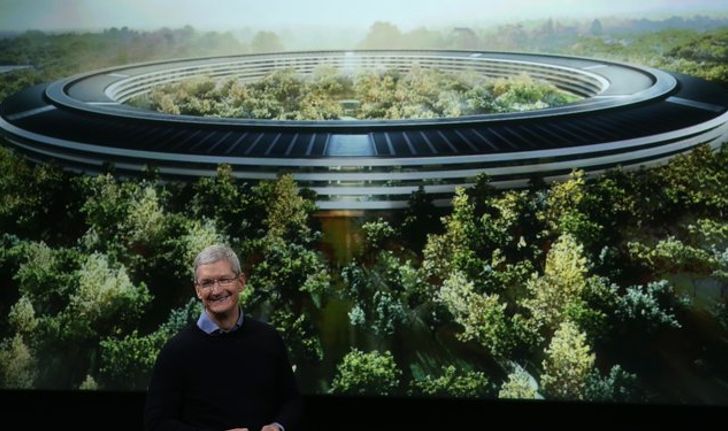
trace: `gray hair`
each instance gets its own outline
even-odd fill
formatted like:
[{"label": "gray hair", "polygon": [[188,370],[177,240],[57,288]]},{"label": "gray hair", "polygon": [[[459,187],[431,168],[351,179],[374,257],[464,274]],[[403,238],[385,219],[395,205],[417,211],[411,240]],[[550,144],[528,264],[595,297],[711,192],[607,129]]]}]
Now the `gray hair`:
[{"label": "gray hair", "polygon": [[227,261],[230,265],[235,275],[241,274],[241,267],[237,255],[229,246],[221,244],[216,244],[207,247],[200,252],[194,260],[193,269],[193,280],[196,280],[196,272],[199,266],[209,264],[215,263],[219,261]]}]

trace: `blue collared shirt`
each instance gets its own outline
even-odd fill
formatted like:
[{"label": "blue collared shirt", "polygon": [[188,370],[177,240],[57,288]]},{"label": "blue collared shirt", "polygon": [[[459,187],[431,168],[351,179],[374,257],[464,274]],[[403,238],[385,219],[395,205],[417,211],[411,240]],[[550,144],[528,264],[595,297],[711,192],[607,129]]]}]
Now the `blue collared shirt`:
[{"label": "blue collared shirt", "polygon": [[239,318],[230,330],[226,331],[219,327],[210,317],[204,309],[197,321],[197,326],[204,332],[209,335],[218,335],[224,333],[228,333],[233,332],[239,329],[242,325],[244,317],[242,309],[239,309]]}]

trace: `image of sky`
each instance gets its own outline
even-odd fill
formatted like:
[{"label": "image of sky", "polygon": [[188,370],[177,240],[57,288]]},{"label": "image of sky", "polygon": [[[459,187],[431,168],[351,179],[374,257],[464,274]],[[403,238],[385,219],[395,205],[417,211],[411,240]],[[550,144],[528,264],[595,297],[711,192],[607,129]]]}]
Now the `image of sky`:
[{"label": "image of sky", "polygon": [[105,28],[126,26],[135,29],[154,29],[166,26],[174,28],[188,25],[205,30],[231,30],[245,27],[263,29],[278,29],[290,27],[320,26],[366,28],[376,21],[389,21],[406,31],[419,26],[491,24],[542,18],[586,18],[620,16],[664,16],[695,13],[728,12],[728,2],[720,0],[470,0],[324,0],[33,0],[0,0],[0,31],[49,30],[96,30]]}]

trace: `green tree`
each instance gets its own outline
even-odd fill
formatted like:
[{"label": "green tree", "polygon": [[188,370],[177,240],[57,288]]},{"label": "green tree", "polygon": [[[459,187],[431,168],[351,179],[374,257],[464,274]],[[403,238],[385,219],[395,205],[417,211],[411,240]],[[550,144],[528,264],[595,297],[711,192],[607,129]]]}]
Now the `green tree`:
[{"label": "green tree", "polygon": [[544,326],[556,329],[563,321],[569,304],[578,304],[582,301],[581,296],[585,288],[587,280],[587,261],[583,254],[583,248],[570,234],[562,234],[547,253],[544,274],[539,277],[534,274],[527,284],[527,288],[531,296],[523,301],[524,306],[530,310],[532,318],[540,326]]},{"label": "green tree", "polygon": [[475,293],[472,282],[468,281],[462,273],[454,272],[449,278],[445,280],[437,295],[437,300],[443,303],[453,316],[455,321],[463,328],[463,332],[456,336],[463,341],[475,340],[498,358],[505,358],[513,347],[513,341],[509,335],[508,321],[505,314],[506,304],[501,303],[497,294],[483,295]]},{"label": "green tree", "polygon": [[541,383],[546,395],[552,397],[562,399],[585,399],[587,382],[590,374],[594,368],[595,357],[586,341],[586,335],[573,323],[569,321],[561,322],[559,329],[555,333],[545,353],[546,357],[542,363],[543,371],[541,378]]},{"label": "green tree", "polygon": [[642,397],[637,384],[637,376],[624,370],[621,366],[615,365],[610,370],[607,376],[601,377],[596,370],[589,375],[585,389],[584,398],[591,401],[630,402],[641,401]]},{"label": "green tree", "polygon": [[395,49],[400,46],[401,42],[402,34],[398,27],[388,22],[378,21],[371,25],[368,33],[365,38],[360,44],[360,49]]},{"label": "green tree", "polygon": [[534,379],[520,367],[516,367],[514,371],[507,376],[507,380],[502,385],[498,394],[498,398],[503,399],[534,399],[538,397],[537,391],[538,387]]},{"label": "green tree", "polygon": [[0,386],[4,388],[15,389],[28,389],[32,388],[36,377],[38,365],[32,351],[24,341],[20,334],[16,334],[12,339],[6,339],[0,342]]},{"label": "green tree", "polygon": [[280,52],[284,50],[284,47],[279,37],[276,33],[268,31],[258,31],[254,36],[250,43],[251,52],[258,53]]},{"label": "green tree", "polygon": [[405,245],[413,250],[418,252],[423,249],[427,241],[427,235],[438,233],[442,230],[442,226],[438,216],[438,212],[433,203],[432,196],[424,191],[424,187],[420,186],[417,191],[413,192],[408,199],[408,203],[407,207],[402,214],[402,218],[399,229],[400,236]]},{"label": "green tree", "polygon": [[569,234],[578,239],[580,243],[589,245],[598,242],[603,228],[591,220],[585,210],[586,200],[586,183],[583,170],[572,171],[567,181],[554,183],[549,192],[546,207],[542,217],[551,233],[558,235],[563,234]]},{"label": "green tree", "polygon": [[27,161],[3,146],[0,146],[0,169],[4,173],[0,178],[0,231],[13,233],[28,239],[53,243],[69,244],[74,236],[83,228],[79,215],[80,200],[74,185],[73,176],[63,171],[54,164],[44,164],[30,165]]},{"label": "green tree", "polygon": [[368,395],[393,395],[399,386],[401,373],[397,366],[391,353],[387,351],[383,353],[375,351],[365,353],[356,349],[352,349],[337,366],[337,372],[331,387],[331,392],[337,394]]},{"label": "green tree", "polygon": [[427,374],[422,378],[411,381],[411,386],[410,393],[413,395],[421,395],[443,397],[470,398],[486,397],[490,391],[489,381],[487,377],[483,372],[475,371],[469,371],[456,369],[452,364],[448,366],[443,366],[438,377]]},{"label": "green tree", "polygon": [[21,296],[19,300],[12,306],[8,315],[8,320],[11,326],[16,332],[16,333],[26,337],[31,335],[38,326],[38,322],[33,305],[27,296]]},{"label": "green tree", "polygon": [[268,236],[289,239],[297,239],[306,243],[313,238],[311,230],[308,224],[309,217],[315,209],[314,201],[299,193],[298,187],[292,175],[288,174],[279,177],[276,181],[264,182],[259,183],[253,190],[259,203],[258,207],[265,207],[264,225]]},{"label": "green tree", "polygon": [[[347,288],[346,295],[354,302],[349,314],[349,319],[353,326],[359,326],[371,329],[376,335],[393,335],[398,327],[407,322],[410,311],[406,299],[409,292],[405,292],[405,282],[402,278],[401,267],[409,267],[406,262],[403,266],[393,252],[384,250],[379,252],[371,267],[363,267],[355,262],[342,269],[342,278]],[[412,285],[413,290],[418,288]]]},{"label": "green tree", "polygon": [[451,214],[442,220],[446,231],[441,235],[430,235],[424,250],[423,268],[428,275],[441,280],[445,279],[456,270],[460,270],[468,274],[477,274],[481,264],[473,249],[472,243],[477,234],[477,227],[474,215],[474,208],[463,188],[458,188],[453,199],[453,209]]},{"label": "green tree", "polygon": [[590,33],[594,36],[601,36],[603,32],[603,27],[601,21],[598,19],[594,19],[591,24],[590,29]]},{"label": "green tree", "polygon": [[129,278],[124,267],[114,268],[110,266],[106,256],[99,254],[91,254],[82,264],[77,273],[77,285],[68,298],[68,306],[59,316],[63,321],[65,327],[62,333],[62,337],[69,340],[83,340],[91,337],[96,338],[105,333],[118,333],[137,323],[145,308],[152,299],[144,283],[135,286]]},{"label": "green tree", "polygon": [[212,219],[223,232],[227,232],[232,238],[244,238],[253,234],[250,230],[259,225],[250,211],[251,203],[250,192],[246,186],[237,182],[234,177],[232,167],[227,164],[220,164],[214,177],[203,177],[198,180],[193,187],[194,193],[190,205],[193,218],[197,220],[204,219]]},{"label": "green tree", "polygon": [[668,327],[680,328],[681,326],[675,314],[677,309],[680,305],[680,300],[676,296],[672,285],[666,280],[648,283],[647,286],[639,285],[628,287],[624,295],[619,298],[617,314],[620,319],[631,327],[638,328],[639,333],[652,333],[661,328]]},{"label": "green tree", "polygon": [[381,218],[376,220],[367,222],[363,224],[361,228],[364,235],[365,243],[365,251],[368,253],[374,253],[383,248],[394,239],[396,233],[393,227],[388,222]]},{"label": "green tree", "polygon": [[136,329],[123,337],[109,336],[100,341],[101,365],[99,369],[99,373],[104,389],[133,389],[142,390],[146,388],[152,368],[161,349],[167,341],[184,327],[194,322],[200,314],[200,304],[195,298],[191,298],[185,306],[172,310],[166,322],[155,331],[147,335],[140,335]]}]

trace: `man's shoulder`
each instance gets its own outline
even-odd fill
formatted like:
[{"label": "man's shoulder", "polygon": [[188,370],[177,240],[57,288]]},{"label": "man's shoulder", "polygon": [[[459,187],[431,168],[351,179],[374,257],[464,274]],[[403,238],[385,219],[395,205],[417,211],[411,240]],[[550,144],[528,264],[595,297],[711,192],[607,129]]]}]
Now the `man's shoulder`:
[{"label": "man's shoulder", "polygon": [[243,326],[246,327],[246,333],[253,334],[258,338],[267,340],[272,342],[281,343],[283,339],[281,333],[272,325],[262,320],[250,317],[246,314]]},{"label": "man's shoulder", "polygon": [[270,324],[264,321],[250,316],[246,314],[243,324],[248,327],[248,331],[254,331],[259,333],[266,334],[274,335],[278,333],[276,329]]},{"label": "man's shoulder", "polygon": [[195,344],[198,338],[198,334],[199,330],[194,323],[184,327],[168,339],[164,346],[164,350],[168,350],[175,351],[181,349],[183,350],[191,344]]}]

